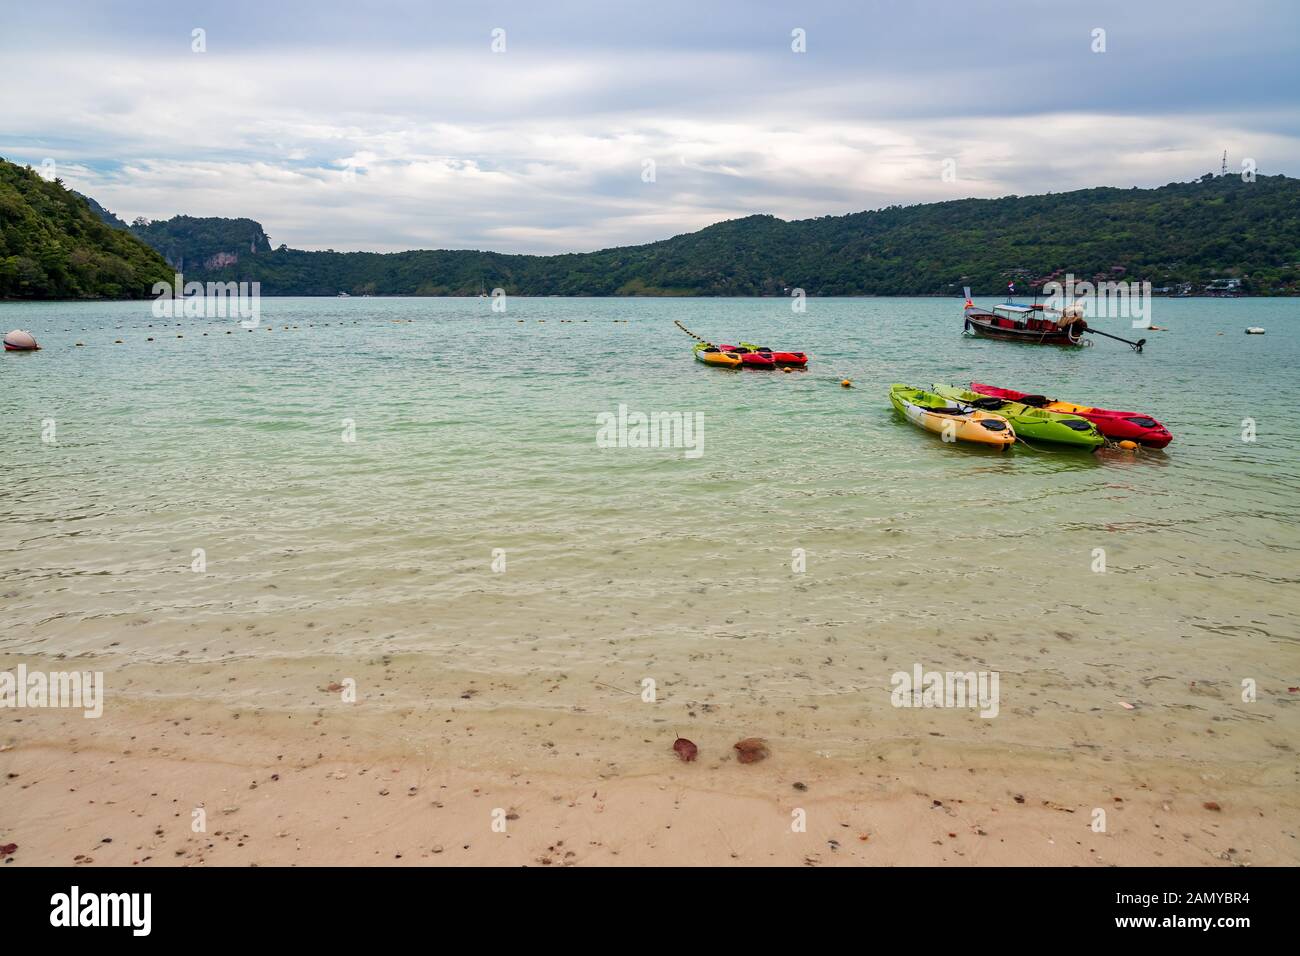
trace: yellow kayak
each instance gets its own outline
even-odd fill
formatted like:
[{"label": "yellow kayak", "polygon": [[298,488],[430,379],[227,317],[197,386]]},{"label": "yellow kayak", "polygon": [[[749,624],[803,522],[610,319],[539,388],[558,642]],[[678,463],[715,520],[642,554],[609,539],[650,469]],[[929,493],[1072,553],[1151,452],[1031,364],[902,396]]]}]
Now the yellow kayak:
[{"label": "yellow kayak", "polygon": [[714,346],[701,342],[694,347],[695,356],[698,361],[711,365],[729,368],[737,368],[741,366],[742,360],[739,355],[725,352]]},{"label": "yellow kayak", "polygon": [[1002,416],[902,384],[891,385],[890,396],[892,405],[910,421],[920,427],[943,436],[946,441],[960,441],[996,446],[1003,450],[1016,441],[1015,433],[1009,422]]}]

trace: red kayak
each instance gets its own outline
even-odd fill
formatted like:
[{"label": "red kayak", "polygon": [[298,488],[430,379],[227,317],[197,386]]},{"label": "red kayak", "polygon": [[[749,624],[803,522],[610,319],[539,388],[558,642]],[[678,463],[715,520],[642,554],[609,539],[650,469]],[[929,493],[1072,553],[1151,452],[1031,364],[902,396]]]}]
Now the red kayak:
[{"label": "red kayak", "polygon": [[775,360],[770,352],[762,352],[745,347],[727,345],[719,345],[721,351],[737,355],[741,360],[743,366],[754,368],[774,368],[776,364]]},{"label": "red kayak", "polygon": [[776,351],[769,348],[742,342],[741,347],[749,348],[761,354],[772,356],[776,365],[802,368],[807,366],[808,358],[805,352]]},{"label": "red kayak", "polygon": [[1118,441],[1129,440],[1154,448],[1163,448],[1172,441],[1172,434],[1159,422],[1153,418],[1136,412],[1112,410],[1074,404],[1070,402],[1051,399],[1043,396],[971,382],[970,387],[972,391],[1051,411],[1078,415],[1094,423],[1099,431],[1107,438]]}]

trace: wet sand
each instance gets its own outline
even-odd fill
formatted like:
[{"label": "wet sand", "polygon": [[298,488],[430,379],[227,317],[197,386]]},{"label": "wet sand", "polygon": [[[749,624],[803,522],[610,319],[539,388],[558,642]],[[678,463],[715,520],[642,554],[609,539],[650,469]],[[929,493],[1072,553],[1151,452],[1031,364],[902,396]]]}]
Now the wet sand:
[{"label": "wet sand", "polygon": [[[6,722],[0,748],[0,842],[19,845],[6,866],[487,865],[531,866],[606,865],[1294,865],[1300,861],[1300,790],[1294,786],[1294,762],[1254,779],[1230,766],[1199,766],[1178,761],[1119,761],[1082,750],[1014,752],[926,735],[883,739],[852,757],[825,757],[774,738],[768,759],[745,766],[730,747],[745,731],[717,728],[692,737],[701,750],[696,761],[683,764],[671,750],[673,731],[640,742],[625,769],[595,773],[569,749],[581,743],[560,726],[547,727],[548,739],[521,749],[519,717],[467,710],[453,740],[420,755],[411,735],[385,733],[352,711],[287,712],[173,698],[120,701],[110,715],[95,721],[65,710],[26,711]],[[1092,829],[1097,809],[1105,810],[1105,832]]]}]

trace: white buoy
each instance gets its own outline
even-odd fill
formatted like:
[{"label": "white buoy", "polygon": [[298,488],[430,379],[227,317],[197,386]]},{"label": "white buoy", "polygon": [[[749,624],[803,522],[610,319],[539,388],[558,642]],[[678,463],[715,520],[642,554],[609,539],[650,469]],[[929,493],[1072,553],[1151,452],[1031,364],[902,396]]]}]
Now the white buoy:
[{"label": "white buoy", "polygon": [[1246,334],[1265,334],[1265,329],[1261,327],[1249,327],[1245,330]]},{"label": "white buoy", "polygon": [[39,350],[40,346],[31,334],[24,330],[16,329],[6,334],[3,339],[4,349],[8,351],[32,351]]}]

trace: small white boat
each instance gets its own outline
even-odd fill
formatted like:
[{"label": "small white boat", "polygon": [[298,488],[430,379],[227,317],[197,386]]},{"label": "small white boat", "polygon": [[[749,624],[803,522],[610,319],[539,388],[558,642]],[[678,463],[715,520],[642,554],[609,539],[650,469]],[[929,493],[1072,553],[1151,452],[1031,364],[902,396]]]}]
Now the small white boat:
[{"label": "small white boat", "polygon": [[1249,327],[1245,330],[1246,334],[1265,334],[1265,329],[1261,327],[1253,326]]}]

